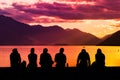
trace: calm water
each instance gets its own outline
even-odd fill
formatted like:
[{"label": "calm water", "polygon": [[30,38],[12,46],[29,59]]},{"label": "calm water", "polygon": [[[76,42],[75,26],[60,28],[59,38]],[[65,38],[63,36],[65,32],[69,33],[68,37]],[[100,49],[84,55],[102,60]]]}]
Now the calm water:
[{"label": "calm water", "polygon": [[[10,65],[10,61],[9,56],[12,51],[13,48],[17,48],[19,53],[20,53],[22,60],[23,62],[23,60],[27,61],[27,65],[28,63],[28,57],[27,57],[30,52],[31,47],[32,48],[35,48],[35,52],[37,55],[37,60],[38,66],[40,66],[39,63],[39,59],[41,52],[42,54],[43,48],[48,48],[48,52],[51,54],[53,61],[54,59],[54,57],[57,52],[59,52],[59,49],[62,47],[65,49],[64,53],[66,54],[67,58],[67,62],[69,65],[69,66],[73,67],[71,66],[76,66],[77,57],[79,53],[81,50],[81,49],[85,48],[88,53],[89,53],[91,61],[91,64],[95,59],[95,55],[98,48],[101,48],[103,53],[104,53],[106,58],[105,63],[106,61],[106,66],[120,66],[120,46],[4,46],[0,46],[0,67],[9,67]],[[53,67],[55,65],[54,63]]]}]

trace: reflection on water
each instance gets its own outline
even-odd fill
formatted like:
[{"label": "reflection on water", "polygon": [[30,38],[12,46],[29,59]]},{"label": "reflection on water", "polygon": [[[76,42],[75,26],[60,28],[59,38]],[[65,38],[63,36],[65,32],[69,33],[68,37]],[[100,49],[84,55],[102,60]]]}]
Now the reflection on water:
[{"label": "reflection on water", "polygon": [[[91,61],[91,64],[95,59],[95,55],[98,48],[101,48],[103,53],[105,54],[105,58],[106,66],[120,66],[120,47],[118,46],[0,46],[0,67],[9,67],[10,65],[10,61],[9,56],[12,51],[13,48],[17,48],[19,53],[20,53],[22,60],[23,62],[23,60],[27,61],[27,65],[28,63],[28,57],[27,57],[30,52],[31,47],[32,48],[35,48],[35,52],[37,55],[37,62],[38,66],[40,66],[39,63],[39,59],[41,52],[42,54],[43,48],[48,48],[48,52],[51,54],[53,61],[54,59],[54,57],[56,53],[58,53],[60,48],[63,47],[65,49],[64,53],[65,53],[67,58],[67,62],[69,65],[70,66],[76,66],[77,57],[79,53],[81,50],[81,49],[85,48],[88,53],[89,53]],[[55,66],[55,65],[56,64],[52,65]]]}]

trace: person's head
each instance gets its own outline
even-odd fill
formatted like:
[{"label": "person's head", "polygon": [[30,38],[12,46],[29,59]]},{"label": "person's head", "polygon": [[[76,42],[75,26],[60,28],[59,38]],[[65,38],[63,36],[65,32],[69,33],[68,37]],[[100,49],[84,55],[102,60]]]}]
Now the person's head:
[{"label": "person's head", "polygon": [[15,48],[11,51],[14,53],[18,53],[17,48]]},{"label": "person's head", "polygon": [[97,53],[102,53],[101,49],[99,47],[97,50]]},{"label": "person's head", "polygon": [[33,48],[31,48],[31,53],[34,53],[35,49]]},{"label": "person's head", "polygon": [[43,53],[47,53],[48,51],[47,47],[46,49],[45,47],[43,50]]},{"label": "person's head", "polygon": [[63,53],[64,52],[64,48],[60,48],[60,53]]},{"label": "person's head", "polygon": [[83,48],[81,52],[84,53],[87,51],[84,49]]}]

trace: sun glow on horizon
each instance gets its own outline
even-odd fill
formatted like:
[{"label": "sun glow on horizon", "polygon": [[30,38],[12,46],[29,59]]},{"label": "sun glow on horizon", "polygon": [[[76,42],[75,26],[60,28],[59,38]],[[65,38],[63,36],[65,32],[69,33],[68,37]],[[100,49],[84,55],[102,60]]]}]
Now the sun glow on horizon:
[{"label": "sun glow on horizon", "polygon": [[69,28],[72,29],[76,28],[80,30],[81,31],[93,34],[94,35],[99,38],[101,38],[107,35],[109,35],[119,30],[120,30],[120,27],[114,27],[120,22],[113,20],[78,20],[76,21],[75,21],[71,22],[73,21],[69,22],[70,21],[66,22],[58,22],[44,23],[30,23],[30,25],[37,25],[50,26],[57,25],[65,29]]}]

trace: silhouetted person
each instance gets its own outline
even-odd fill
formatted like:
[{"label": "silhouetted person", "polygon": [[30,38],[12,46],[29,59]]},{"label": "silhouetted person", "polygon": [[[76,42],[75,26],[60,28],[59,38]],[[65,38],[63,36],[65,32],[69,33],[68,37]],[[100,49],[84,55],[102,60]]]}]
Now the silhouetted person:
[{"label": "silhouetted person", "polygon": [[86,51],[85,49],[82,49],[79,55],[78,54],[77,63],[77,67],[83,69],[87,69],[90,65],[90,59],[89,55]]},{"label": "silhouetted person", "polygon": [[48,52],[48,50],[49,49],[45,48],[44,47],[43,52],[40,56],[40,63],[38,64],[40,64],[42,68],[46,68],[47,69],[52,68],[53,61],[51,56]]},{"label": "silhouetted person", "polygon": [[20,68],[21,60],[20,54],[18,52],[16,48],[15,47],[12,51],[12,53],[10,55],[10,63],[12,68],[16,68],[16,69]]},{"label": "silhouetted person", "polygon": [[98,48],[97,51],[96,55],[95,56],[95,62],[93,62],[92,67],[96,68],[100,68],[98,69],[102,68],[101,69],[105,67],[105,56],[102,52],[102,50]]},{"label": "silhouetted person", "polygon": [[91,77],[95,80],[105,80],[106,75],[105,74],[106,70],[105,69],[105,56],[102,52],[102,50],[98,48],[97,51],[97,53],[95,55],[95,60],[92,64],[91,67],[91,71],[93,75],[92,76],[94,77]]},{"label": "silhouetted person", "polygon": [[101,49],[97,49],[97,52],[95,56],[96,62],[97,62],[101,65],[98,66],[103,66],[104,68],[105,64],[105,56],[102,52]]},{"label": "silhouetted person", "polygon": [[64,68],[65,67],[66,59],[66,55],[64,53],[64,48],[60,48],[60,52],[55,55],[55,60],[57,69],[58,68]]},{"label": "silhouetted person", "polygon": [[35,52],[35,49],[33,48],[31,48],[30,54],[28,56],[29,63],[27,67],[30,69],[34,69],[37,68],[37,56]]}]

